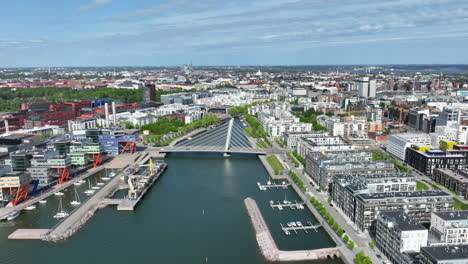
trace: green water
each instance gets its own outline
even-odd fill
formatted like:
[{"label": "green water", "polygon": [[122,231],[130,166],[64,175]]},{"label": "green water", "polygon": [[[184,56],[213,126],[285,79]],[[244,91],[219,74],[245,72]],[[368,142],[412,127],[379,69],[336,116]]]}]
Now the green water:
[{"label": "green water", "polygon": [[[46,206],[37,205],[39,209],[33,212],[25,212],[13,222],[2,223],[0,230],[0,263],[44,263],[51,264],[115,263],[162,263],[166,264],[213,263],[235,264],[244,263],[267,263],[260,254],[250,222],[242,200],[249,196],[256,200],[280,249],[290,250],[301,249],[309,249],[334,246],[333,240],[322,230],[287,236],[280,230],[280,223],[285,223],[291,220],[316,223],[316,219],[306,210],[295,210],[273,211],[269,206],[269,200],[282,201],[286,194],[287,200],[298,200],[298,196],[291,189],[260,192],[255,183],[259,181],[265,183],[269,178],[260,161],[254,156],[233,156],[227,159],[217,155],[187,155],[171,154],[166,159],[168,169],[148,193],[134,212],[119,212],[111,207],[99,211],[83,229],[66,242],[55,244],[36,241],[8,241],[6,236],[17,228],[25,227],[48,228],[57,222],[51,218],[56,208],[59,197],[50,197]],[[307,262],[310,263],[343,263],[338,260]],[[63,199],[65,206],[65,199],[70,199],[74,192],[71,188]],[[88,186],[82,186],[82,193]]]}]

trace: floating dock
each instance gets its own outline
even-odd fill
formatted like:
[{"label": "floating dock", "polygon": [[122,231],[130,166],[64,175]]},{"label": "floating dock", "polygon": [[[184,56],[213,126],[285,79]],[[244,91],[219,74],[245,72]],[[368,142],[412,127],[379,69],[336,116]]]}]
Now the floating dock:
[{"label": "floating dock", "polygon": [[309,222],[307,225],[293,226],[284,226],[283,224],[279,224],[281,225],[281,228],[286,235],[290,235],[291,233],[291,231],[293,231],[297,234],[298,232],[296,231],[303,231],[308,234],[308,230],[313,230],[316,232],[317,232],[317,228],[320,228],[321,226],[320,224],[314,225],[313,224]]},{"label": "floating dock", "polygon": [[284,182],[280,184],[272,183],[268,183],[265,185],[263,185],[259,182],[257,182],[257,185],[260,190],[264,191],[270,189],[287,189],[291,184],[288,182]]},{"label": "floating dock", "polygon": [[284,208],[288,208],[294,210],[301,210],[305,209],[304,205],[306,204],[302,202],[302,203],[295,201],[292,204],[291,202],[287,203],[278,201],[278,203],[276,204],[272,201],[270,201],[270,207],[273,209],[277,209],[281,210]]}]

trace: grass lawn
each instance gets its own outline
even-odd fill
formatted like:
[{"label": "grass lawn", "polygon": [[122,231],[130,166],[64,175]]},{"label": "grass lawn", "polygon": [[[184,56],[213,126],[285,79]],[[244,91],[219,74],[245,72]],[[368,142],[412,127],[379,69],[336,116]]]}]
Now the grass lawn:
[{"label": "grass lawn", "polygon": [[267,147],[266,143],[262,140],[260,140],[257,142],[257,146],[261,148],[267,148]]},{"label": "grass lawn", "polygon": [[267,161],[274,171],[276,175],[280,174],[284,169],[280,162],[276,157],[277,156],[269,156],[268,158],[267,156]]},{"label": "grass lawn", "polygon": [[453,198],[454,202],[454,209],[457,210],[468,210],[468,205],[463,203],[459,200],[457,198]]},{"label": "grass lawn", "polygon": [[417,187],[416,185],[417,189],[418,190],[429,190],[429,187],[427,185],[420,181],[416,181]]}]

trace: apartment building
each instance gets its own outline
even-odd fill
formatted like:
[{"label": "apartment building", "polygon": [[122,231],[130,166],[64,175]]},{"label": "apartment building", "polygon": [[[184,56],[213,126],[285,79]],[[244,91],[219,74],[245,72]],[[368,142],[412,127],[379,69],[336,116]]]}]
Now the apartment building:
[{"label": "apartment building", "polygon": [[428,230],[414,218],[401,211],[383,211],[378,215],[376,222],[375,242],[378,249],[394,264],[410,264],[414,263],[414,259],[410,256],[420,252],[421,247],[427,246],[428,236]]},{"label": "apartment building", "polygon": [[447,212],[432,212],[431,217],[431,225],[430,230],[433,235],[437,240],[430,244],[446,245],[455,244],[468,244],[468,211],[449,211]]},{"label": "apartment building", "polygon": [[409,215],[415,217],[420,223],[429,223],[431,218],[431,212],[436,211],[453,211],[453,200],[449,194],[445,192],[437,190],[433,190],[431,191],[419,191],[399,192],[377,193],[365,193],[356,195],[356,205],[354,218],[357,226],[362,230],[369,228],[379,214],[380,211],[404,211]]}]

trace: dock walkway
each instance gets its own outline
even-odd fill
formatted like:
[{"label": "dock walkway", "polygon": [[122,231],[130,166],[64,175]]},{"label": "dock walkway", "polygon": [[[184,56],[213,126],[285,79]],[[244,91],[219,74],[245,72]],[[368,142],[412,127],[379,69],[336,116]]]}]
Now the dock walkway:
[{"label": "dock walkway", "polygon": [[264,257],[269,261],[277,262],[284,261],[293,261],[316,260],[332,258],[339,258],[341,254],[339,248],[326,248],[310,250],[285,251],[279,250],[258,207],[255,201],[251,198],[247,198],[243,201],[246,207],[256,234],[257,242]]},{"label": "dock walkway", "polygon": [[55,226],[50,231],[47,235],[43,240],[50,241],[57,241],[64,240],[71,236],[77,231],[93,216],[95,212],[101,205],[101,203],[106,195],[112,191],[118,186],[120,180],[120,176],[121,172],[115,176],[105,185],[83,204],[79,207],[69,216]]}]

